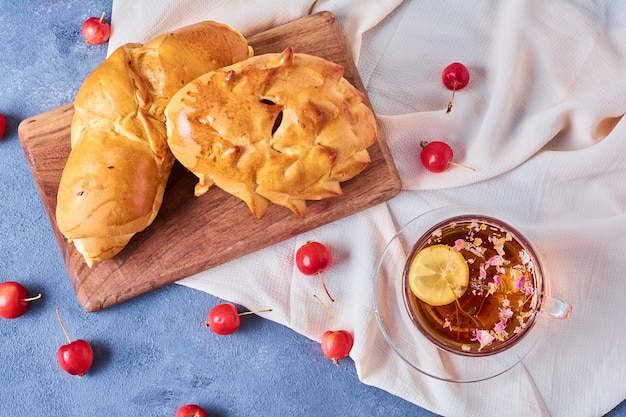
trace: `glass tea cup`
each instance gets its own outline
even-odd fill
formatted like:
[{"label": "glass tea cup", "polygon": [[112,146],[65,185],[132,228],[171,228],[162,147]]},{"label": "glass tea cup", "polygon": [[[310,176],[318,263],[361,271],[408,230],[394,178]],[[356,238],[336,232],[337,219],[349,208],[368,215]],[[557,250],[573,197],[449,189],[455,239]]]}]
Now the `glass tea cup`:
[{"label": "glass tea cup", "polygon": [[[403,286],[405,290],[405,305],[412,320],[418,328],[429,340],[445,350],[462,355],[473,356],[492,355],[510,347],[527,334],[534,325],[538,314],[559,318],[568,318],[571,313],[571,305],[546,295],[546,288],[541,265],[532,247],[526,238],[513,227],[495,218],[483,215],[459,215],[442,221],[431,228],[417,241],[408,257],[403,274]],[[425,248],[440,249],[442,273],[438,277],[432,265],[423,266],[417,280],[442,279],[444,285],[441,289],[445,296],[443,304],[430,301],[427,293],[420,298],[410,289],[411,273],[415,274],[417,257]],[[454,288],[445,280],[456,272],[466,279]],[[450,255],[462,261],[459,271],[445,270],[453,268]]]},{"label": "glass tea cup", "polygon": [[[544,318],[569,318],[572,309],[568,303],[551,297],[541,262],[530,242],[515,228],[499,218],[471,208],[449,207],[431,211],[416,218],[403,227],[387,246],[378,267],[375,295],[375,310],[380,328],[391,347],[406,362],[423,373],[439,379],[458,382],[472,382],[490,378],[507,371],[521,361],[534,346],[541,331],[535,327]],[[398,265],[399,250],[403,253],[404,264]]]}]

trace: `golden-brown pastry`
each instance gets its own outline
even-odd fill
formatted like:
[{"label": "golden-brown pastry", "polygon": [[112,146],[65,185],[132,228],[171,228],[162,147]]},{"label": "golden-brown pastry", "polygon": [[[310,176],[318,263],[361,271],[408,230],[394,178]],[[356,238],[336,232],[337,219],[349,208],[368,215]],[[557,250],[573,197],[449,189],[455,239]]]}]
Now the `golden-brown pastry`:
[{"label": "golden-brown pastry", "polygon": [[199,178],[195,195],[202,195],[214,184],[243,200],[258,218],[263,217],[270,202],[288,208],[301,217],[306,215],[306,200],[318,200],[342,194],[340,184],[361,172],[371,162],[367,149],[376,140],[376,123],[372,111],[363,103],[364,95],[343,77],[343,67],[318,57],[295,53],[291,47],[279,54],[259,55],[230,66],[202,75],[178,91],[165,109],[169,146],[176,158]]},{"label": "golden-brown pastry", "polygon": [[122,250],[134,234],[141,231],[151,224],[159,210],[167,181],[174,159],[167,145],[164,108],[176,91],[199,75],[250,57],[253,51],[239,32],[223,24],[205,21],[162,35],[143,45],[132,43],[121,46],[86,78],[77,94],[74,104],[75,111],[71,126],[71,151],[63,171],[57,197],[56,218],[59,229],[68,240],[72,241],[90,267],[95,262],[111,258]]}]

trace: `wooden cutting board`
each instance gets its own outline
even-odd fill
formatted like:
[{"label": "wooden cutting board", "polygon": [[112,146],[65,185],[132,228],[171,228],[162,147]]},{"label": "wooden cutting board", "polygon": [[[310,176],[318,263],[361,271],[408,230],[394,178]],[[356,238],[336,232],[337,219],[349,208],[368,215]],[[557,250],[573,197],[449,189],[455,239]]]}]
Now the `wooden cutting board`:
[{"label": "wooden cutting board", "polygon": [[[72,103],[24,120],[19,127],[19,136],[40,195],[65,261],[68,273],[80,304],[87,311],[96,311],[130,299],[152,290],[213,267],[388,200],[400,191],[401,183],[387,146],[380,132],[376,143],[368,148],[373,162],[358,176],[342,184],[343,195],[326,200],[307,203],[307,216],[303,220],[284,207],[271,206],[261,221],[253,216],[242,201],[214,187],[204,196],[197,198],[192,194],[197,179],[178,164],[174,166],[160,212],[151,226],[135,235],[127,247],[113,259],[99,263],[90,269],[72,244],[68,244],[56,226],[55,213],[57,190],[64,165],[70,151],[70,125],[73,114]],[[296,52],[316,55],[344,66],[346,78],[360,90],[365,91],[344,36],[334,16],[328,12],[321,12],[248,37],[256,55],[272,52],[280,52],[291,44]]]}]

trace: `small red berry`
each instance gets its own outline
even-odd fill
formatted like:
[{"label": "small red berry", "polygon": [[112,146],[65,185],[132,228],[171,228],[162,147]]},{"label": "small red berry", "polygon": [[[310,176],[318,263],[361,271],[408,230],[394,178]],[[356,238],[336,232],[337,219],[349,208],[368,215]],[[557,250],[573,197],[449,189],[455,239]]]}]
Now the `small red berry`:
[{"label": "small red berry", "polygon": [[455,62],[445,67],[442,73],[442,80],[444,85],[453,92],[452,97],[448,104],[447,113],[451,111],[454,98],[456,91],[466,87],[470,79],[470,74],[468,69],[462,64],[458,62]]},{"label": "small red berry", "polygon": [[421,161],[425,168],[433,172],[438,173],[442,172],[447,168],[453,157],[453,151],[449,145],[440,141],[433,141],[431,142],[422,142],[422,146],[423,148],[420,155]]},{"label": "small red berry", "polygon": [[60,346],[57,352],[57,360],[62,369],[66,372],[71,375],[82,377],[90,368],[93,362],[93,351],[91,345],[86,341],[82,339],[71,341],[69,335],[62,322],[58,308],[56,308],[56,312],[58,320],[68,343]]},{"label": "small red berry", "polygon": [[227,335],[235,332],[240,326],[240,317],[237,309],[234,304],[226,303],[221,303],[212,308],[208,315],[208,319],[206,325],[215,333],[219,335]]},{"label": "small red berry", "polygon": [[448,165],[452,165],[468,169],[476,172],[476,169],[470,166],[457,163],[452,161],[453,155],[452,148],[446,143],[439,141],[427,142],[422,140],[421,144],[422,150],[420,156],[420,158],[424,167],[433,172],[438,173],[442,172],[446,169]]},{"label": "small red berry", "polygon": [[82,35],[87,43],[93,45],[97,45],[101,44],[105,42],[110,38],[111,30],[110,24],[104,20],[105,13],[102,13],[101,17],[91,17],[86,20],[83,24],[81,28]]},{"label": "small red berry", "polygon": [[329,309],[316,294],[314,298],[318,301],[325,311],[333,325],[333,330],[328,330],[323,334],[320,342],[322,351],[325,356],[333,361],[339,367],[339,360],[345,359],[349,354],[353,346],[353,337],[351,333],[345,330],[337,330],[335,321],[333,316]]},{"label": "small red berry", "polygon": [[186,404],[178,409],[174,417],[208,417],[206,412],[199,406],[195,404]]},{"label": "small red berry", "polygon": [[22,316],[28,308],[29,302],[41,298],[41,293],[33,297],[29,297],[27,290],[19,283],[11,281],[0,283],[0,317],[7,319],[13,319]]},{"label": "small red berry", "polygon": [[301,272],[306,275],[313,275],[324,271],[330,267],[332,263],[332,255],[329,249],[324,245],[318,242],[311,241],[300,247],[296,253],[296,265]]},{"label": "small red berry", "polygon": [[470,75],[469,71],[466,66],[458,62],[456,62],[451,64],[444,68],[442,72],[442,80],[444,84],[448,89],[453,90],[458,90],[462,89],[468,85],[470,79]]},{"label": "small red berry", "polygon": [[0,139],[2,138],[6,130],[7,122],[6,123],[6,118],[1,112],[0,114]]},{"label": "small red berry", "polygon": [[339,365],[339,361],[348,357],[353,345],[353,338],[352,334],[345,330],[337,330],[333,331],[329,330],[323,334],[321,342],[321,348],[323,353],[327,358],[332,360],[337,365]]},{"label": "small red berry", "polygon": [[327,295],[331,301],[335,301],[330,294],[321,273],[329,268],[332,264],[332,255],[328,247],[318,242],[310,241],[300,247],[296,253],[295,260],[297,268],[305,275],[312,275],[317,274]]},{"label": "small red berry", "polygon": [[57,360],[62,369],[66,372],[71,375],[82,377],[90,368],[93,361],[93,351],[91,345],[86,341],[82,339],[78,339],[62,346],[58,349],[57,356]]},{"label": "small red berry", "polygon": [[230,303],[221,303],[212,308],[209,313],[205,326],[210,328],[215,333],[219,335],[226,335],[231,334],[238,330],[241,323],[241,316],[254,314],[262,312],[271,312],[271,309],[258,310],[239,313],[236,306]]}]

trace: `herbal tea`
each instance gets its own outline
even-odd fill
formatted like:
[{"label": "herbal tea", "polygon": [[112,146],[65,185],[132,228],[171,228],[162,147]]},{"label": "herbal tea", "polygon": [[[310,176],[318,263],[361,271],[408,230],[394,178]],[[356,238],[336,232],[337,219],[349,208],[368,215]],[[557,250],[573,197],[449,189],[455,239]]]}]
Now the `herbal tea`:
[{"label": "herbal tea", "polygon": [[432,342],[449,351],[466,355],[486,355],[498,352],[512,345],[531,327],[540,302],[539,296],[543,293],[541,272],[530,247],[515,230],[493,218],[481,216],[458,216],[436,225],[417,242],[408,258],[403,275],[406,307],[417,326]]}]

